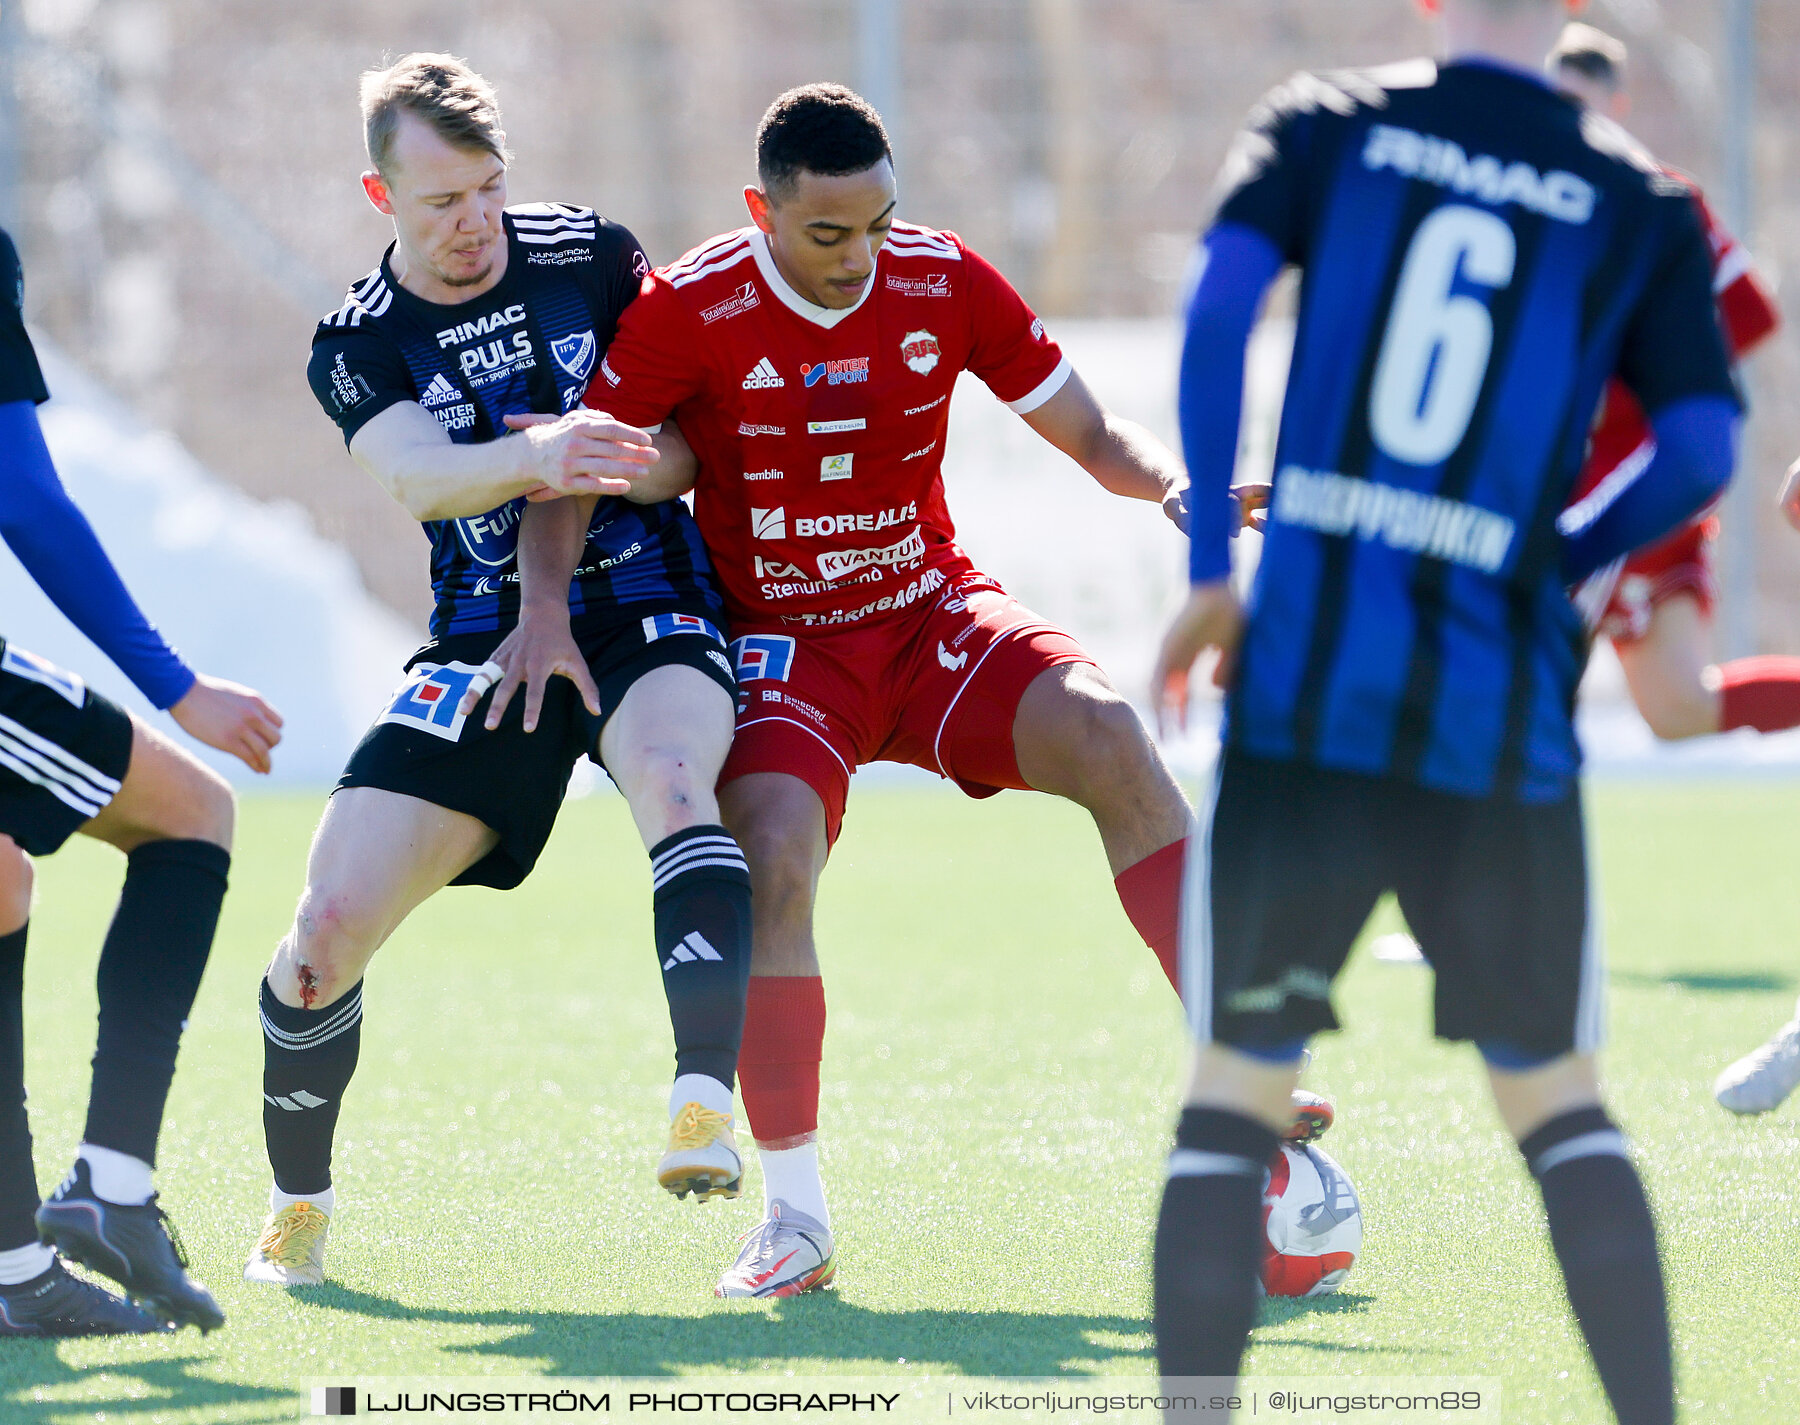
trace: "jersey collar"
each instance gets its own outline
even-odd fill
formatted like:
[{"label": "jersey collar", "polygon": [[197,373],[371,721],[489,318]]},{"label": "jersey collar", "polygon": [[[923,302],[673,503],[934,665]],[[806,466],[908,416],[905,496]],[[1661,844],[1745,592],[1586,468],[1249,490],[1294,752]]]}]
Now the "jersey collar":
[{"label": "jersey collar", "polygon": [[802,318],[826,329],[832,328],[859,310],[877,286],[873,272],[857,302],[851,308],[835,309],[819,306],[797,293],[780,273],[768,245],[767,237],[760,229],[753,226],[750,230],[750,239],[757,266],[766,286],[787,307]]}]

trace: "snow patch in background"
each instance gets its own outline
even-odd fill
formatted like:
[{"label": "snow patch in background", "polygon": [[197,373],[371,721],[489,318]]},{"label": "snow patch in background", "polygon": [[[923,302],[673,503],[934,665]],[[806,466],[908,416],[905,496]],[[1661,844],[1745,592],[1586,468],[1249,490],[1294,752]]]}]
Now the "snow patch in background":
[{"label": "snow patch in background", "polygon": [[87,516],[141,608],[196,670],[253,686],[276,706],[286,721],[271,780],[257,777],[239,762],[189,740],[166,714],[156,713],[116,667],[57,611],[9,552],[0,555],[0,635],[80,674],[89,684],[170,734],[240,786],[283,784],[329,785],[399,677],[401,664],[423,637],[367,593],[347,552],[317,535],[299,506],[257,502],[207,471],[169,435],[151,430],[54,350],[38,342],[53,400],[39,410],[47,441],[66,488]]}]

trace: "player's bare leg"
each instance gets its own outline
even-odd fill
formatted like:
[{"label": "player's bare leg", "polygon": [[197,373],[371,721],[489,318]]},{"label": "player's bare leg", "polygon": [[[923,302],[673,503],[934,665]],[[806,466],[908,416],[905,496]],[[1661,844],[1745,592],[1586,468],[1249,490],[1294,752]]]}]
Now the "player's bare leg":
[{"label": "player's bare leg", "polygon": [[1192,810],[1137,714],[1097,666],[1086,663],[1064,663],[1039,674],[1021,697],[1012,732],[1019,773],[1031,787],[1075,801],[1094,817],[1121,900],[1135,927],[1157,956],[1170,982],[1179,989],[1176,948],[1182,864]]},{"label": "player's bare leg", "polygon": [[1658,739],[1676,740],[1713,734],[1721,730],[1721,696],[1716,671],[1710,667],[1711,622],[1697,599],[1681,593],[1654,606],[1644,638],[1614,643],[1634,703]]},{"label": "player's bare leg", "polygon": [[161,1321],[190,1322],[208,1331],[224,1319],[206,1288],[190,1280],[155,1204],[152,1177],[156,1143],[179,1041],[207,962],[228,875],[235,806],[229,784],[167,738],[134,719],[129,765],[114,797],[80,832],[112,845],[128,856],[125,880],[96,974],[101,1012],[88,1116],[75,1166],[58,1190],[37,1212],[38,1234],[66,1256],[116,1278]]},{"label": "player's bare leg", "polygon": [[784,773],[753,773],[730,781],[719,793],[724,821],[743,848],[751,876],[754,932],[748,1015],[740,1065],[746,1109],[756,1140],[764,1178],[765,1218],[717,1289],[721,1295],[748,1296],[786,1295],[828,1284],[835,1268],[829,1210],[818,1166],[817,1123],[824,1001],[812,921],[816,890],[828,853],[825,810],[817,793],[800,778]]},{"label": "player's bare leg", "polygon": [[670,1141],[656,1173],[663,1187],[681,1197],[737,1197],[743,1168],[733,1131],[734,1087],[749,966],[749,929],[740,852],[722,832],[715,785],[730,746],[735,716],[733,700],[720,684],[691,667],[671,664],[656,668],[636,680],[604,727],[600,745],[601,758],[625,796],[653,867],[659,949],[677,1052],[676,1074],[669,1101]]},{"label": "player's bare leg", "polygon": [[492,850],[499,838],[480,820],[413,797],[373,787],[349,787],[331,796],[309,852],[306,883],[290,931],[275,951],[261,991],[265,1041],[264,1128],[274,1178],[269,1217],[245,1273],[247,1279],[279,1286],[322,1282],[325,1234],[336,1203],[330,1173],[331,1145],[343,1094],[355,1069],[360,1046],[362,975],[369,960],[411,911]]}]

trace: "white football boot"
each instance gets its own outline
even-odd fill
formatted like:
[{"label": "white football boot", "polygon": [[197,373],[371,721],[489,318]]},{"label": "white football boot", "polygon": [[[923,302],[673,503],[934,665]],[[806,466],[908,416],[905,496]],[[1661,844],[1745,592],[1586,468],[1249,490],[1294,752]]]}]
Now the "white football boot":
[{"label": "white football boot", "polygon": [[783,1298],[828,1286],[836,1272],[832,1233],[815,1219],[791,1208],[779,1198],[770,1203],[768,1217],[744,1236],[745,1246],[715,1288],[715,1296],[726,1298]]},{"label": "white football boot", "polygon": [[679,1109],[670,1125],[669,1145],[656,1170],[660,1186],[684,1200],[691,1191],[699,1202],[715,1197],[736,1198],[741,1191],[742,1161],[735,1139],[732,1116],[711,1110],[696,1102],[688,1102]]},{"label": "white football boot", "polygon": [[244,1273],[246,1281],[282,1286],[317,1285],[324,1283],[323,1261],[330,1216],[311,1201],[297,1201],[270,1212]]},{"label": "white football boot", "polygon": [[1796,1005],[1795,1017],[1762,1046],[1729,1066],[1719,1075],[1714,1085],[1714,1095],[1721,1105],[1734,1113],[1745,1114],[1768,1112],[1780,1105],[1800,1084],[1800,1004]]}]

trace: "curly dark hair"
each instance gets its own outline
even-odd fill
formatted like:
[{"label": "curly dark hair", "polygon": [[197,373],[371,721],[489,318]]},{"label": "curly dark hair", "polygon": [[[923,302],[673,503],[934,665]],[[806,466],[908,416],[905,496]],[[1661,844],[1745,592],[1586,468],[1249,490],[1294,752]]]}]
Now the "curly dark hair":
[{"label": "curly dark hair", "polygon": [[861,172],[893,155],[880,115],[863,98],[842,84],[815,83],[788,90],[773,101],[759,123],[756,141],[757,169],[765,191],[776,197],[778,189],[789,189],[802,170],[830,177]]}]

